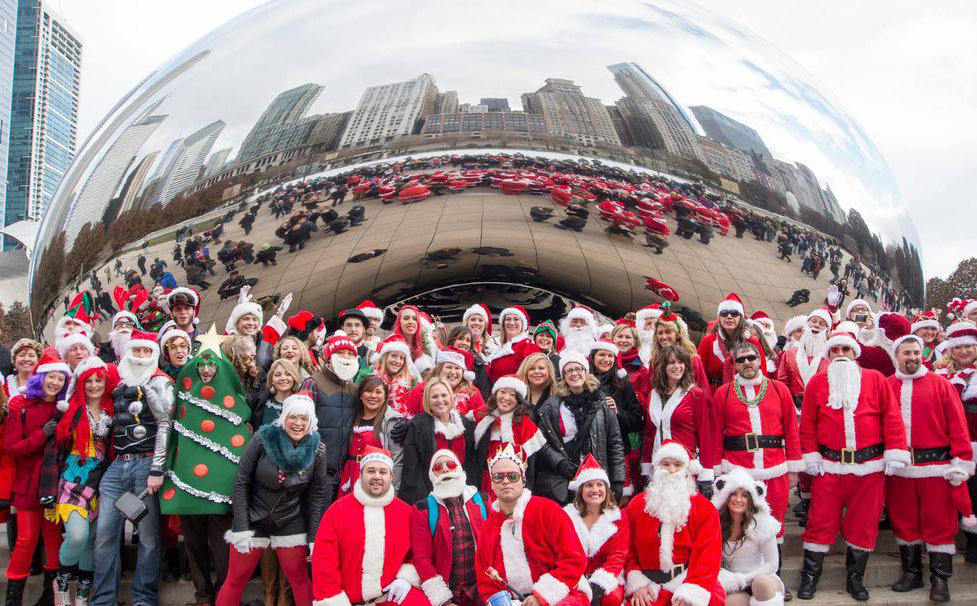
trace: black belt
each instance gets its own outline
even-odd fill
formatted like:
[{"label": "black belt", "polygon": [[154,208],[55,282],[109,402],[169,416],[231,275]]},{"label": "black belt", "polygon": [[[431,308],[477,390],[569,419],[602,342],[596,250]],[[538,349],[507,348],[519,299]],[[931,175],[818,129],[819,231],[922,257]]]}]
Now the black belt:
[{"label": "black belt", "polygon": [[861,449],[850,449],[846,448],[838,450],[819,445],[818,450],[822,457],[831,461],[838,462],[845,464],[853,464],[862,463],[877,457],[883,455],[885,449],[883,444],[878,444]]},{"label": "black belt", "polygon": [[664,584],[672,580],[682,574],[686,569],[685,565],[675,565],[669,571],[655,570],[643,570],[643,574],[651,581],[660,585]]},{"label": "black belt", "polygon": [[965,413],[970,414],[977,414],[977,403],[967,403],[964,405]]},{"label": "black belt", "polygon": [[117,460],[126,461],[131,461],[153,456],[155,451],[150,451],[131,453],[126,452],[117,454],[116,457]]},{"label": "black belt", "polygon": [[925,463],[939,461],[951,461],[950,446],[918,449],[909,448],[912,464]]},{"label": "black belt", "polygon": [[774,448],[783,448],[785,443],[784,435],[760,435],[753,433],[749,433],[741,435],[727,436],[724,439],[724,449],[726,450],[755,452],[761,449]]}]

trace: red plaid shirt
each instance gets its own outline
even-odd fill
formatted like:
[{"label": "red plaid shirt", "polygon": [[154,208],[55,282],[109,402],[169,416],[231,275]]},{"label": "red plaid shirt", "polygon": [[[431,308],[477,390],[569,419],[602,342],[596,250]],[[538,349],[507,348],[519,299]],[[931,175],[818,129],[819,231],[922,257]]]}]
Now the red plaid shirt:
[{"label": "red plaid shirt", "polygon": [[466,514],[464,498],[460,497],[444,499],[449,518],[452,541],[452,566],[450,576],[450,585],[455,596],[463,595],[470,598],[475,596],[476,577],[475,570],[475,541],[472,528]]}]

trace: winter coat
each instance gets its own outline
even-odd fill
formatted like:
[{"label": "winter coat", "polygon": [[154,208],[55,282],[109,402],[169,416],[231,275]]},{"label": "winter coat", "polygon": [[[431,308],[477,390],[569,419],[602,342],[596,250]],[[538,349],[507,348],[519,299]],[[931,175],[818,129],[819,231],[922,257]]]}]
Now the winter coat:
[{"label": "winter coat", "polygon": [[9,413],[5,423],[4,440],[4,452],[16,459],[17,467],[13,484],[11,505],[19,510],[40,510],[40,504],[38,499],[40,478],[44,449],[49,439],[43,432],[42,428],[53,416],[56,404],[39,398],[28,398],[20,393],[9,401]]},{"label": "winter coat", "polygon": [[355,418],[355,401],[357,389],[356,384],[350,381],[341,381],[330,368],[325,366],[313,376],[319,391],[316,397],[316,413],[318,424],[317,429],[321,440],[327,447],[326,459],[330,478],[326,497],[327,503],[331,503],[335,495],[340,472],[341,459],[348,451],[349,445],[350,429]]},{"label": "winter coat", "polygon": [[643,407],[640,403],[632,384],[628,377],[615,379],[614,375],[617,371],[614,367],[610,371],[597,376],[601,383],[601,390],[607,395],[614,399],[618,410],[617,417],[626,453],[630,450],[630,444],[627,438],[628,434],[642,432],[645,424]]},{"label": "winter coat", "polygon": [[[432,457],[437,449],[435,434],[435,418],[426,413],[420,413],[413,418],[404,441],[401,483],[398,497],[409,504],[424,498],[431,492],[432,488],[428,473]],[[475,422],[463,416],[459,418],[464,426],[465,454],[462,466],[466,474],[466,485],[477,486],[480,482],[481,465],[477,456],[474,434]]]},{"label": "winter coat", "polygon": [[[392,439],[391,435],[394,429],[404,417],[399,413],[388,406],[381,422],[380,440],[383,448],[390,451],[394,461],[393,476],[393,485],[395,490],[399,490],[402,473],[403,455],[403,448]],[[347,446],[345,450],[339,454],[338,469],[342,471],[349,457],[349,437],[354,430],[355,412],[354,417],[346,428]]]}]

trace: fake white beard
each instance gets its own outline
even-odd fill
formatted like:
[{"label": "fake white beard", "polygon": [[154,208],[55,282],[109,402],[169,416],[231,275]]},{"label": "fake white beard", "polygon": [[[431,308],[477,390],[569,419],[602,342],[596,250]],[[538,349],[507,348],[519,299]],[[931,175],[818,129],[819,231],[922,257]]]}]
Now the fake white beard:
[{"label": "fake white beard", "polygon": [[880,331],[876,328],[861,328],[857,336],[859,343],[869,346],[883,346],[884,338]]},{"label": "fake white beard", "polygon": [[154,355],[148,358],[137,358],[133,356],[131,352],[126,352],[118,364],[118,371],[120,377],[126,385],[133,386],[140,386],[146,383],[157,369],[157,359]]},{"label": "fake white beard", "polygon": [[334,353],[330,358],[330,366],[337,377],[344,381],[351,381],[356,375],[359,370],[359,363],[357,358],[345,358]]},{"label": "fake white beard", "polygon": [[649,330],[637,330],[641,345],[639,349],[639,358],[644,365],[649,365],[652,355],[652,347],[654,336],[654,332]]},{"label": "fake white beard", "polygon": [[131,332],[123,332],[114,330],[109,333],[110,342],[117,359],[120,359],[124,356],[126,348],[131,338]]},{"label": "fake white beard", "polygon": [[593,331],[587,327],[582,327],[578,328],[571,328],[564,332],[564,338],[565,349],[575,351],[583,354],[589,357],[591,347],[596,340]]},{"label": "fake white beard", "polygon": [[810,357],[814,357],[819,355],[823,356],[826,352],[826,346],[828,335],[826,330],[818,332],[817,334],[813,333],[810,327],[805,327],[803,334],[798,342],[804,349],[806,355]]},{"label": "fake white beard", "polygon": [[842,357],[834,359],[827,368],[829,392],[827,405],[835,410],[844,407],[849,410],[853,410],[857,404],[860,392],[861,369],[856,362],[847,358]]},{"label": "fake white beard", "polygon": [[691,499],[696,491],[692,478],[684,469],[674,473],[668,471],[664,469],[656,469],[650,483],[647,488],[646,511],[664,524],[672,524],[676,530],[683,528],[688,520],[689,513],[691,508]]},{"label": "fake white beard", "polygon": [[448,472],[435,478],[431,473],[433,493],[436,497],[442,500],[457,497],[462,495],[466,486],[466,478],[463,472],[459,469],[453,472]]}]

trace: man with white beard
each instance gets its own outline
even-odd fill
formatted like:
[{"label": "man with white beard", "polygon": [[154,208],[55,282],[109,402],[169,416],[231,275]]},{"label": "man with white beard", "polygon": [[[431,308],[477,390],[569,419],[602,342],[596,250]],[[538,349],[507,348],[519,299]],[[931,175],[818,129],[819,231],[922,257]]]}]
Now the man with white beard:
[{"label": "man with white beard", "polygon": [[576,306],[570,310],[566,316],[559,322],[560,332],[564,339],[564,349],[568,349],[588,356],[592,346],[598,338],[599,329],[596,318],[591,310],[581,306]]},{"label": "man with white beard", "polygon": [[[175,399],[174,382],[158,368],[159,348],[155,334],[134,330],[118,366],[120,382],[113,395],[112,439],[116,455],[99,482],[99,501],[106,505],[100,508],[94,542],[95,571],[92,604],[102,606],[115,605],[121,564],[119,546],[125,526],[121,512],[111,505],[126,491],[137,494],[145,490],[152,496],[162,485]],[[143,499],[149,513],[138,523],[139,539],[135,576],[132,585],[132,604],[158,604],[158,583],[160,571],[160,518],[158,501],[155,497]]]},{"label": "man with white beard", "polygon": [[353,425],[356,408],[357,385],[353,381],[359,370],[359,363],[356,344],[342,331],[336,331],[326,342],[323,348],[323,363],[319,371],[312,375],[317,387],[315,391],[316,403],[317,429],[323,444],[327,444],[327,464],[330,477],[326,495],[326,502],[331,503],[335,495],[340,474],[339,463],[345,456],[345,445],[348,440],[348,428]]},{"label": "man with white beard", "polygon": [[777,380],[788,386],[794,399],[795,405],[799,407],[806,385],[814,375],[825,370],[827,366],[826,347],[831,318],[830,312],[825,308],[817,308],[807,316],[804,332],[793,349],[786,350],[777,372]]},{"label": "man with white beard", "polygon": [[100,346],[98,352],[98,357],[107,363],[118,363],[124,354],[133,330],[140,327],[137,317],[132,313],[126,310],[121,310],[112,317],[112,328],[108,335],[108,341]]},{"label": "man with white beard", "polygon": [[[803,336],[807,321],[808,316],[804,315],[798,315],[787,320],[784,327],[784,334],[786,337],[786,343],[784,346],[784,351],[791,349],[799,343],[802,336]],[[784,359],[782,355],[781,360]]]},{"label": "man with white beard", "polygon": [[66,341],[73,335],[81,335],[87,337],[92,334],[92,328],[82,309],[78,308],[76,316],[64,315],[58,322],[54,330],[55,340],[54,346],[63,358],[64,354],[62,350],[67,351]]},{"label": "man with white beard", "polygon": [[633,606],[702,606],[723,604],[726,595],[718,579],[721,563],[722,536],[719,515],[710,501],[696,491],[694,477],[702,468],[683,445],[667,439],[656,452],[653,459],[654,472],[647,487],[628,504],[625,512],[630,532],[630,543],[625,566],[625,593]]},{"label": "man with white beard", "polygon": [[804,533],[804,557],[798,598],[811,599],[815,594],[825,555],[834,543],[839,529],[847,542],[846,567],[847,571],[846,590],[855,600],[864,601],[869,598],[863,579],[869,555],[875,546],[884,497],[885,476],[895,474],[910,463],[906,434],[898,398],[882,374],[874,370],[860,368],[855,361],[861,351],[853,333],[835,331],[827,341],[829,365],[826,371],[815,375],[808,383],[802,405],[800,439],[806,473],[813,477],[811,505]]},{"label": "man with white beard", "polygon": [[434,488],[428,497],[416,503],[411,528],[411,541],[414,564],[421,581],[421,588],[432,606],[443,606],[449,603],[459,606],[477,606],[481,603],[478,596],[474,566],[475,550],[487,512],[486,506],[476,487],[467,485],[465,472],[457,455],[451,449],[440,449],[433,454],[428,474]]},{"label": "man with white beard", "polygon": [[640,309],[635,312],[635,327],[640,339],[641,345],[639,352],[639,356],[644,364],[648,366],[651,356],[651,345],[655,337],[655,324],[657,320],[664,312],[658,304],[651,304]]}]

